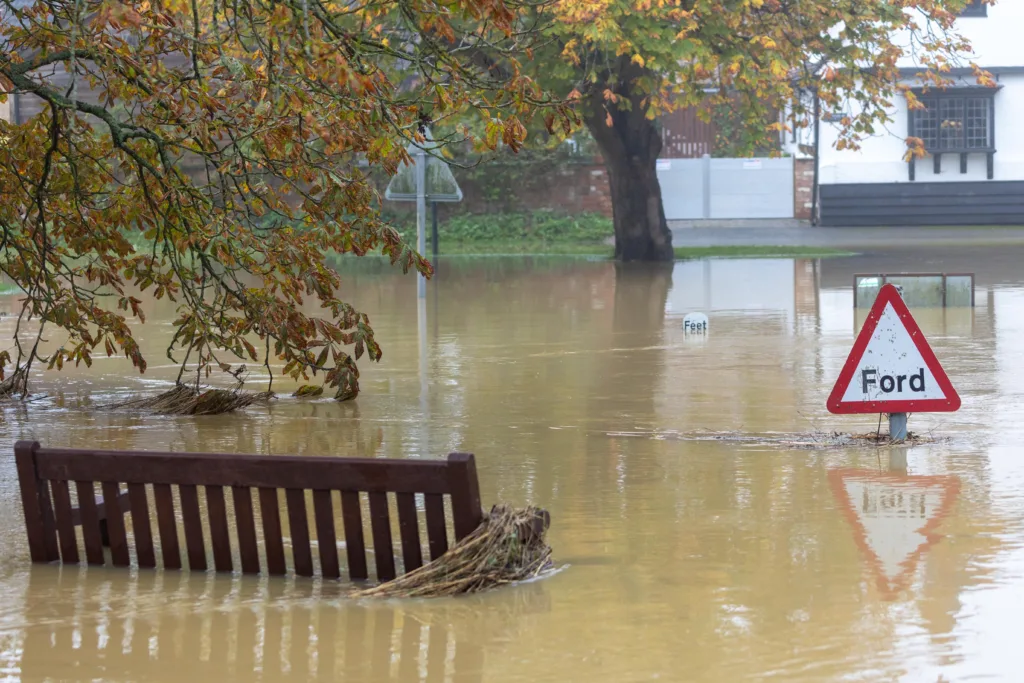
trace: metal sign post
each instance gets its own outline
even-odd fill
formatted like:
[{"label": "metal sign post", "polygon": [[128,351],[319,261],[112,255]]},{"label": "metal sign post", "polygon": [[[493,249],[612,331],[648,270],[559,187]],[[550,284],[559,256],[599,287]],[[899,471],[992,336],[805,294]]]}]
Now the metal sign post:
[{"label": "metal sign post", "polygon": [[[897,412],[895,413],[889,413],[888,419],[890,440],[897,441],[905,441],[908,435],[908,414],[905,412]],[[904,294],[904,289],[902,285],[894,285],[902,301]]]},{"label": "metal sign post", "polygon": [[438,203],[435,201],[431,202],[432,224],[432,254],[435,261],[435,268],[438,255]]}]

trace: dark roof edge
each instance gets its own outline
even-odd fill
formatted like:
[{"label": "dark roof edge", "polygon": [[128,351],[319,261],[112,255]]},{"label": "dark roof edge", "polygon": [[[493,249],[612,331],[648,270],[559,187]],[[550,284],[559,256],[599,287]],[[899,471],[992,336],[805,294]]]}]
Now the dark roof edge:
[{"label": "dark roof edge", "polygon": [[[1024,74],[1024,66],[997,66],[993,67],[982,67],[983,71],[987,71],[993,75],[1005,75]],[[911,78],[929,70],[923,67],[905,67],[899,69],[900,76],[904,78]],[[974,72],[972,68],[966,67],[953,68],[941,75],[950,76],[972,76]]]}]

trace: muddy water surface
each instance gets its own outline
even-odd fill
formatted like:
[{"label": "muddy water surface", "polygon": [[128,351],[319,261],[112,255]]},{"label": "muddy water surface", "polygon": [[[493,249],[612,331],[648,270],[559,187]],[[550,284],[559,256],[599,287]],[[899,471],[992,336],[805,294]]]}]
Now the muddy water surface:
[{"label": "muddy water surface", "polygon": [[[48,397],[0,412],[0,450],[9,454],[14,439],[33,438],[47,445],[390,457],[436,457],[457,449],[476,453],[485,503],[540,504],[552,513],[551,543],[564,570],[545,580],[467,599],[354,604],[336,582],[29,565],[12,458],[0,458],[0,677],[11,680],[198,681],[226,680],[463,681],[911,681],[1022,680],[1024,657],[1018,633],[1024,588],[1024,273],[1016,268],[1024,255],[1003,248],[813,261],[767,260],[689,262],[661,270],[556,260],[455,260],[442,263],[424,306],[417,307],[414,279],[362,268],[347,279],[350,300],[369,313],[386,351],[381,365],[364,368],[363,393],[355,404],[285,399],[235,415],[210,418],[156,418],[86,411],[86,405],[174,380],[174,368],[160,365],[173,310],[156,308],[141,336],[153,366],[142,381],[120,360],[98,360],[93,371],[40,377],[36,389]],[[964,408],[955,415],[913,415],[910,429],[940,438],[912,448],[806,448],[792,445],[792,436],[876,430],[877,417],[829,417],[823,405],[855,335],[852,273],[924,269],[978,272],[976,309],[914,312],[963,397]],[[692,310],[709,314],[712,332],[703,342],[683,338],[681,317]],[[722,433],[764,437],[755,442],[720,437]],[[11,336],[10,318],[0,321],[4,338]]]}]

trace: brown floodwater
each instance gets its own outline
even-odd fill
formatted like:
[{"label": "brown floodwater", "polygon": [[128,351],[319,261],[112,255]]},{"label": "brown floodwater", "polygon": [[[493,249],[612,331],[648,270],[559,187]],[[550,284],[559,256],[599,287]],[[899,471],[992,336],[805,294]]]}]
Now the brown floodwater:
[{"label": "brown floodwater", "polygon": [[[38,375],[34,402],[0,405],[0,678],[5,680],[186,681],[618,682],[645,681],[911,681],[1024,680],[1024,651],[1016,634],[1024,601],[1024,456],[1024,249],[1003,248],[884,254],[818,261],[781,259],[696,261],[659,269],[560,259],[453,259],[442,262],[424,303],[418,306],[414,279],[370,266],[346,264],[346,296],[369,314],[385,350],[380,365],[363,364],[362,395],[352,404],[286,398],[230,416],[166,418],[96,411],[89,407],[132,392],[160,390],[177,374],[163,355],[174,307],[153,305],[140,335],[152,368],[140,378],[123,359],[98,359],[93,368]],[[356,602],[344,598],[347,585],[330,581],[29,565],[11,446],[25,437],[53,446],[423,458],[463,449],[476,453],[484,503],[539,504],[552,514],[550,538],[561,571],[541,580],[474,597],[418,601]],[[863,317],[852,310],[854,272],[976,271],[976,309],[913,311],[964,400],[960,413],[910,416],[910,428],[934,440],[914,447],[813,446],[826,432],[875,432],[878,416],[829,416],[824,404]],[[690,310],[707,312],[711,330],[706,340],[684,339],[680,321]],[[0,317],[0,335],[9,340],[14,321]],[[14,297],[0,297],[0,310],[13,310]]]}]

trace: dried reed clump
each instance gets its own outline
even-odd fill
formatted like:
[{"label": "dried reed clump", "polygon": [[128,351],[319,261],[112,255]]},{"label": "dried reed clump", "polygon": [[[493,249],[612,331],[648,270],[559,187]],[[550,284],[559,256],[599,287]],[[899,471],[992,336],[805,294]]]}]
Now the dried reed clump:
[{"label": "dried reed clump", "polygon": [[551,550],[543,537],[550,524],[550,516],[546,511],[533,507],[514,509],[505,505],[496,505],[485,518],[479,527],[438,558],[413,571],[371,588],[355,592],[352,597],[394,598],[399,597],[440,597],[479,592],[535,577],[552,567]]},{"label": "dried reed clump", "polygon": [[160,415],[209,415],[222,414],[246,407],[254,403],[270,399],[274,395],[269,392],[245,392],[237,390],[211,389],[200,390],[184,384],[177,384],[174,388],[153,397],[131,399],[121,403],[105,406],[110,409],[138,410]]}]

